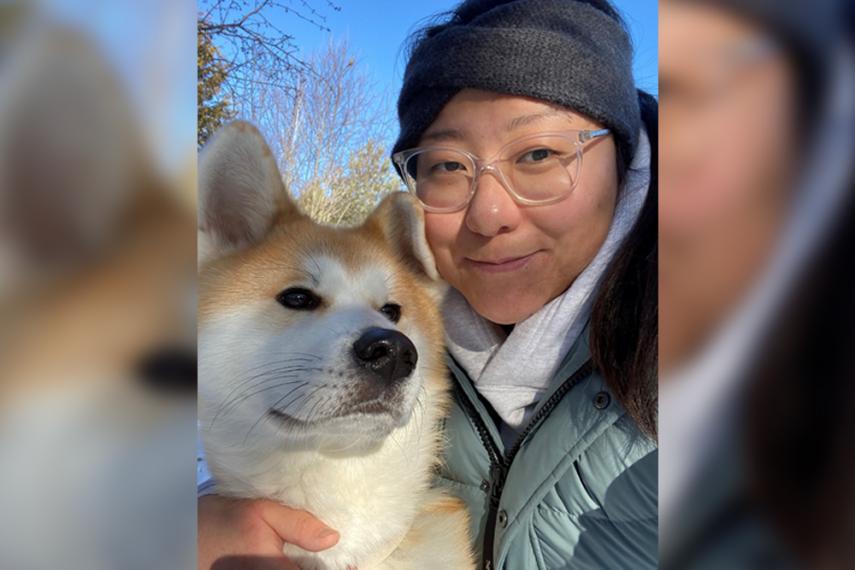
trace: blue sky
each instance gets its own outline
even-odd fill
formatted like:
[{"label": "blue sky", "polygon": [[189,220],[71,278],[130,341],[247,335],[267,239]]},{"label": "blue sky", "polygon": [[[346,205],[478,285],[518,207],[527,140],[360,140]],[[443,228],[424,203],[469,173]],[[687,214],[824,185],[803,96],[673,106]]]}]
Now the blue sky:
[{"label": "blue sky", "polygon": [[[451,10],[460,0],[403,1],[399,0],[332,0],[341,10],[335,11],[326,7],[324,0],[315,0],[310,4],[324,15],[329,32],[284,12],[266,14],[281,30],[294,36],[296,44],[304,55],[324,48],[329,40],[345,38],[362,71],[374,81],[373,87],[377,93],[377,100],[389,108],[382,111],[389,126],[387,143],[391,144],[397,134],[397,118],[395,105],[406,63],[406,52],[403,48],[408,37],[413,31],[421,27],[436,14]],[[654,0],[612,0],[629,26],[634,46],[634,74],[638,87],[658,95],[658,2]]]}]

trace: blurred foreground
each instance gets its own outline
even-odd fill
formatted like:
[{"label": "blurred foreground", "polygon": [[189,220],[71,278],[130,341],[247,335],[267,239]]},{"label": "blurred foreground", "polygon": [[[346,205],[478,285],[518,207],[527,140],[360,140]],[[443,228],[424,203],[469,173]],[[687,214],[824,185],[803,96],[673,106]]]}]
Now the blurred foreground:
[{"label": "blurred foreground", "polygon": [[[10,3],[0,9],[0,326],[0,569],[167,569],[195,567],[195,488],[192,474],[195,448],[195,141],[192,116],[186,134],[169,128],[168,112],[182,107],[168,78],[182,61],[185,74],[195,79],[193,4],[185,6],[188,48],[175,41],[176,7],[165,11],[163,2],[146,3],[147,9],[118,3],[81,2],[44,4]],[[194,114],[192,89],[186,113]]]}]

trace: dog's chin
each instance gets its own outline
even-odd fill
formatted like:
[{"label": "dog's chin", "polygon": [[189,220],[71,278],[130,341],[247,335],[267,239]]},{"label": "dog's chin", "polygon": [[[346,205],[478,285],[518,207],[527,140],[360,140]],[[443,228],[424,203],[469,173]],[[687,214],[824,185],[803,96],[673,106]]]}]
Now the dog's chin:
[{"label": "dog's chin", "polygon": [[405,426],[410,420],[412,413],[412,406],[393,406],[375,401],[353,405],[334,416],[314,419],[310,422],[273,409],[268,412],[277,421],[288,427],[287,433],[302,440],[311,441],[323,451],[360,452],[380,445],[395,429]]}]

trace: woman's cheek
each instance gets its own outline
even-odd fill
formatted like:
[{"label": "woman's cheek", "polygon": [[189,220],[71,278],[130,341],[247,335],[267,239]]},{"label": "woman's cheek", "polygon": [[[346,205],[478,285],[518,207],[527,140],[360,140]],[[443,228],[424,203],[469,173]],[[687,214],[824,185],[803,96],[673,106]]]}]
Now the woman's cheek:
[{"label": "woman's cheek", "polygon": [[532,223],[536,226],[545,245],[554,252],[556,265],[553,269],[562,275],[575,278],[594,257],[607,236],[614,215],[615,199],[615,192],[603,191],[595,194],[591,193],[583,197],[579,196],[555,205],[554,209],[545,208],[531,217]]},{"label": "woman's cheek", "polygon": [[530,209],[528,213],[531,222],[541,236],[558,242],[567,240],[574,236],[588,234],[600,225],[601,218],[608,215],[599,200],[572,195],[567,199],[552,206]]}]

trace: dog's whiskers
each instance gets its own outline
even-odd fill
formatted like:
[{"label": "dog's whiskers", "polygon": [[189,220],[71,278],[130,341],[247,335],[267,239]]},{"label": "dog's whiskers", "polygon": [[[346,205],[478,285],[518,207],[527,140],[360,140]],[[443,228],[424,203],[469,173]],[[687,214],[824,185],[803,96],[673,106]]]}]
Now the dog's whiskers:
[{"label": "dog's whiskers", "polygon": [[282,266],[286,269],[300,273],[307,277],[311,282],[317,283],[317,277],[313,274],[305,269],[301,267],[289,265]]},{"label": "dog's whiskers", "polygon": [[265,367],[271,364],[283,364],[291,362],[313,362],[322,359],[322,357],[311,353],[295,352],[281,353],[279,356],[290,355],[299,355],[291,358],[286,358],[278,360],[265,362],[248,370],[249,371],[257,370]]},{"label": "dog's whiskers", "polygon": [[293,368],[289,367],[285,368],[272,369],[243,380],[238,387],[238,389],[246,388],[250,388],[254,386],[259,386],[271,381],[284,377],[291,377],[311,372],[320,372],[324,370],[323,368],[308,368],[304,367],[298,368]]},{"label": "dog's whiskers", "polygon": [[338,448],[327,448],[327,451],[334,453],[339,453],[344,452],[352,448],[359,446],[363,442],[357,437],[352,439],[350,443],[342,447]]},{"label": "dog's whiskers", "polygon": [[[266,419],[269,415],[269,409],[265,409],[255,423],[251,426],[244,439],[244,445],[252,432],[262,420]],[[277,409],[278,404],[283,400],[287,398],[292,394],[309,384],[308,382],[303,382],[303,383],[290,390],[287,394],[278,400],[271,408],[273,409]],[[304,394],[298,394],[296,398],[283,407],[285,409],[294,403],[299,400],[299,398],[304,396]]]},{"label": "dog's whiskers", "polygon": [[280,410],[287,410],[298,401],[302,398],[308,396],[304,393],[300,393],[294,398],[290,400],[280,408],[279,405],[281,402],[290,396],[290,394],[305,387],[310,383],[306,382],[298,387],[293,389],[289,394],[287,394],[275,402],[271,407],[271,409]]},{"label": "dog's whiskers", "polygon": [[389,438],[396,446],[398,448],[405,460],[409,457],[404,447],[400,442],[396,436],[394,431],[390,434]]},{"label": "dog's whiskers", "polygon": [[339,329],[332,329],[334,328],[319,325],[315,325],[331,333],[335,338],[346,336],[348,331],[343,330]]},{"label": "dog's whiskers", "polygon": [[323,408],[326,404],[328,402],[333,398],[329,395],[318,400],[319,404],[314,408],[313,408],[308,417],[307,422],[312,422],[316,420],[315,412]]},{"label": "dog's whiskers", "polygon": [[[305,421],[308,423],[315,421],[315,413],[317,410],[322,408],[321,403],[324,403],[330,399],[330,396],[320,398],[316,399],[312,406],[307,413]],[[307,402],[310,401],[321,388],[327,388],[330,386],[327,384],[323,384],[314,390],[308,398],[307,396]]]},{"label": "dog's whiskers", "polygon": [[318,279],[316,275],[322,275],[323,272],[317,260],[314,255],[308,252],[304,252],[302,257],[306,258],[314,264],[317,273],[314,275],[312,273],[307,271],[305,272],[310,278],[313,282],[317,283]]},{"label": "dog's whiskers", "polygon": [[240,390],[247,388],[247,384],[259,386],[270,381],[285,377],[292,377],[299,374],[309,372],[322,372],[327,369],[320,367],[294,366],[285,366],[283,367],[275,367],[250,376],[239,381],[237,386],[230,391],[226,398],[230,397]]},{"label": "dog's whiskers", "polygon": [[324,371],[324,367],[305,366],[303,365],[299,366],[293,365],[295,366],[273,366],[268,369],[249,376],[245,378],[241,381],[241,385],[263,377],[284,372],[294,372],[298,373],[303,372]]},{"label": "dog's whiskers", "polygon": [[276,363],[267,363],[254,369],[259,370],[265,367],[272,367],[257,374],[253,374],[246,378],[239,381],[235,387],[225,397],[226,400],[240,390],[244,388],[246,384],[251,383],[255,380],[271,375],[278,375],[286,373],[296,373],[321,370],[321,368],[313,367],[307,367],[303,365],[284,366],[280,366]]},{"label": "dog's whiskers", "polygon": [[[211,426],[215,425],[218,418],[222,415],[235,408],[242,402],[249,398],[261,393],[301,381],[302,374],[308,372],[323,372],[331,370],[322,367],[296,366],[275,367],[253,375],[239,382],[226,396],[211,422]],[[297,378],[286,382],[281,382],[282,379]],[[263,366],[270,366],[269,363]],[[257,370],[263,367],[256,367]],[[272,383],[273,385],[265,386]]]},{"label": "dog's whiskers", "polygon": [[[303,381],[302,379],[296,379],[278,383],[273,385],[250,392],[251,393],[242,392],[230,401],[227,401],[223,403],[213,419],[211,425],[213,426],[218,416],[226,412],[226,409],[233,409],[242,402],[251,397],[264,392]],[[284,376],[275,378],[277,380],[288,377],[294,377],[292,376]],[[253,387],[257,387],[261,385],[261,383]]]},{"label": "dog's whiskers", "polygon": [[[254,375],[241,381],[225,396],[224,401],[228,401],[233,396],[240,391],[259,386],[270,381],[288,377],[292,377],[306,371],[310,371],[312,369],[300,368],[293,368],[289,367],[270,370],[263,373]],[[272,375],[272,378],[265,378]],[[255,380],[262,380],[256,383]]]},{"label": "dog's whiskers", "polygon": [[310,356],[302,356],[293,358],[270,360],[245,370],[250,376],[257,372],[262,372],[266,369],[284,367],[293,367],[297,368],[304,367],[310,367],[310,365],[318,362],[322,357],[314,355]]},{"label": "dog's whiskers", "polygon": [[416,400],[416,406],[419,412],[417,419],[418,424],[417,428],[418,438],[418,444],[420,445],[423,432],[424,422],[426,413],[425,402],[424,400],[428,397],[428,394],[423,381],[420,383],[419,394]]}]

